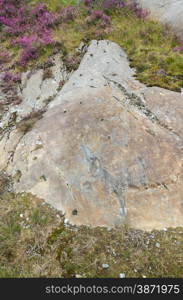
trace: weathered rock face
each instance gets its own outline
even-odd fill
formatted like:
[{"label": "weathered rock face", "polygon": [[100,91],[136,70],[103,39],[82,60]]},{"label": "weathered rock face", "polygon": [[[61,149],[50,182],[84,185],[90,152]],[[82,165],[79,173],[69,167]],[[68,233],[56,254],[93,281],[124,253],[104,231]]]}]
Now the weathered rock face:
[{"label": "weathered rock face", "polygon": [[183,0],[134,0],[138,3],[144,8],[150,11],[152,17],[160,21],[165,24],[169,24],[180,37],[183,38]]},{"label": "weathered rock face", "polygon": [[159,88],[147,88],[133,78],[134,71],[130,69],[125,53],[117,44],[107,41],[92,41],[82,61],[78,70],[73,73],[62,89],[52,101],[42,119],[38,120],[31,131],[24,133],[17,129],[12,130],[11,134],[5,134],[0,143],[0,168],[5,170],[14,177],[14,187],[16,192],[26,191],[36,195],[64,212],[71,223],[98,226],[112,226],[126,222],[134,227],[144,229],[161,228],[171,226],[183,226],[183,137],[182,133],[183,103],[183,97],[178,93],[172,92]]}]

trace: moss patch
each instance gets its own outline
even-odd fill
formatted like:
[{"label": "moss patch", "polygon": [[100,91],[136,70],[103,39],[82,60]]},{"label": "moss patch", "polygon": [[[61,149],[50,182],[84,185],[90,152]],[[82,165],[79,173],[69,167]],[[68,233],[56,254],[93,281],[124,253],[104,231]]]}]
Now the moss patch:
[{"label": "moss patch", "polygon": [[19,122],[16,124],[16,128],[21,132],[25,134],[32,129],[36,122],[41,119],[43,114],[44,114],[45,110],[41,110],[37,111],[34,111],[30,113]]},{"label": "moss patch", "polygon": [[114,29],[107,37],[109,39],[119,44],[127,53],[129,57],[131,66],[136,68],[137,72],[136,77],[142,82],[149,86],[157,86],[178,91],[183,85],[183,77],[182,73],[183,63],[183,54],[172,51],[176,44],[176,40],[171,30],[163,26],[156,22],[148,20],[149,21],[143,21],[130,15],[124,17],[120,14],[118,15],[114,15],[112,19],[112,25]]}]

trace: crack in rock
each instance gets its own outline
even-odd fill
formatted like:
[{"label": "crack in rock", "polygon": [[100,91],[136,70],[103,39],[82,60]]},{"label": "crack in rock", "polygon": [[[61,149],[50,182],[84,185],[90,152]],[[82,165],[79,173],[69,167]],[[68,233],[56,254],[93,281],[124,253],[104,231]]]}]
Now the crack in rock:
[{"label": "crack in rock", "polygon": [[[105,79],[109,81],[107,82],[111,82],[120,90],[121,90],[126,98],[125,100],[125,104],[134,106],[139,110],[145,115],[147,116],[149,120],[158,125],[162,128],[167,130],[171,133],[180,141],[182,141],[182,140],[176,131],[175,131],[170,127],[159,120],[159,119],[151,110],[147,108],[145,104],[146,100],[145,101],[145,96],[142,91],[141,94],[142,95],[137,95],[133,92],[129,93],[126,88],[119,83],[104,76]],[[118,99],[116,98],[118,97],[114,96],[115,99],[120,102],[120,99]]]}]

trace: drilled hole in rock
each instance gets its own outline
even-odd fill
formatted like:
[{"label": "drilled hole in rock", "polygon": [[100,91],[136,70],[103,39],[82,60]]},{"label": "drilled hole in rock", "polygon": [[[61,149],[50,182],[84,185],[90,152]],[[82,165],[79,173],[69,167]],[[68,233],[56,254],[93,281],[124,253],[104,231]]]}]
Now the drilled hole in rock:
[{"label": "drilled hole in rock", "polygon": [[78,213],[77,209],[75,209],[72,211],[72,215],[78,215]]},{"label": "drilled hole in rock", "polygon": [[40,181],[47,181],[47,179],[45,175],[43,174],[44,175],[40,176]]}]

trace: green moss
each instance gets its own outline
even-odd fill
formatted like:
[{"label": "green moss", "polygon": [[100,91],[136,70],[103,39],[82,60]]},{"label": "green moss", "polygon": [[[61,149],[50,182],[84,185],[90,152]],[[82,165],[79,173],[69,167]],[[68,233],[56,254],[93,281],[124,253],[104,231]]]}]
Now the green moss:
[{"label": "green moss", "polygon": [[52,244],[57,241],[57,240],[61,234],[65,231],[65,227],[63,223],[61,223],[60,227],[57,228],[53,230],[53,231],[50,235],[47,240],[48,244]]},{"label": "green moss", "polygon": [[142,82],[149,86],[158,86],[176,91],[180,91],[180,89],[183,85],[182,67],[183,61],[183,55],[173,51],[176,41],[171,31],[158,23],[150,20],[144,21],[129,15],[124,18],[120,15],[115,15],[112,20],[113,30],[106,38],[118,43],[127,53],[130,60],[131,66],[136,68],[137,72],[136,77]]}]

